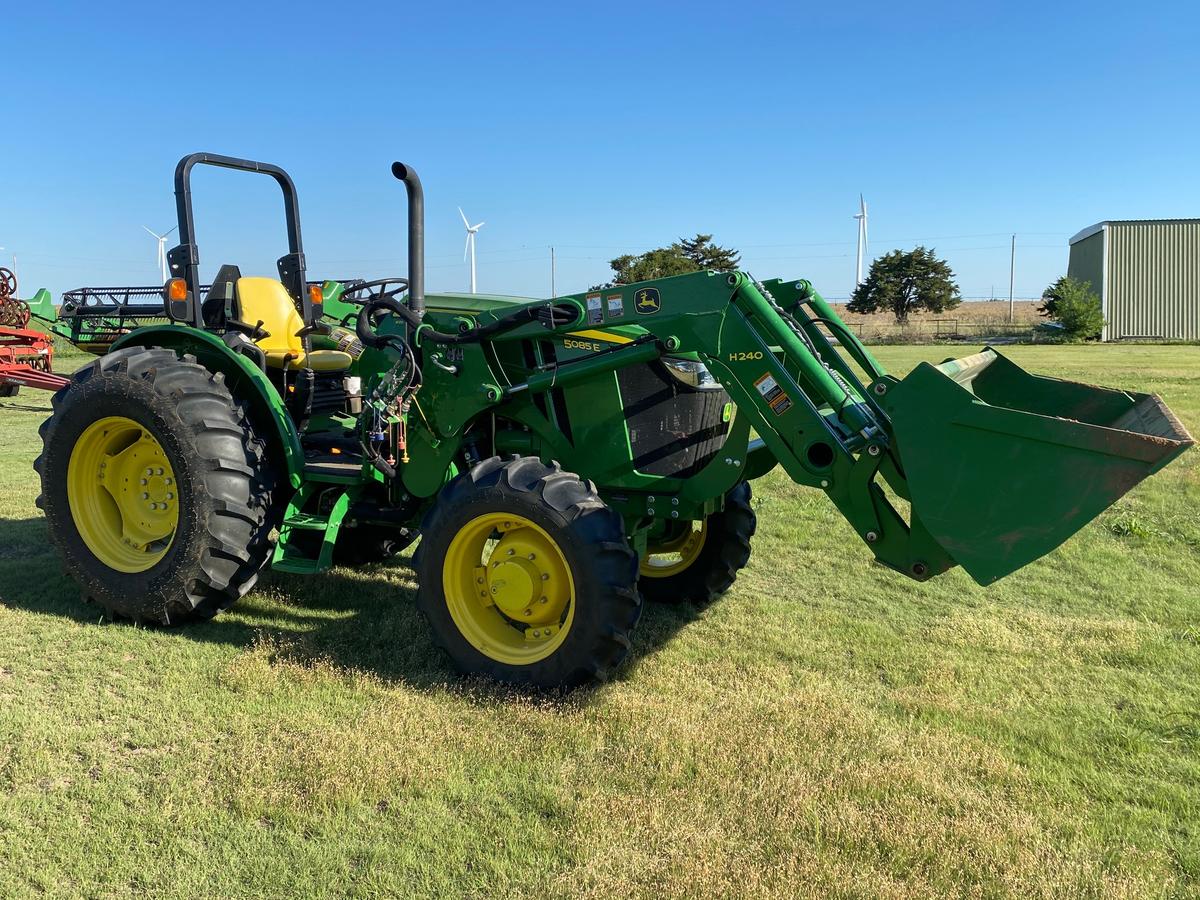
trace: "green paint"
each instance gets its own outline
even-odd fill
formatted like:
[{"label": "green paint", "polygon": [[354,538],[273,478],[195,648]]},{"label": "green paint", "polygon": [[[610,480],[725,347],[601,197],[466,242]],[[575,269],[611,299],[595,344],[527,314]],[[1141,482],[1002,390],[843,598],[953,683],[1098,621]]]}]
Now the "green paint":
[{"label": "green paint", "polygon": [[[1050,551],[1141,480],[1187,448],[1192,440],[1155,398],[1032,376],[993,351],[936,366],[921,364],[903,382],[889,375],[808,282],[775,280],[759,284],[743,273],[699,272],[602,291],[580,293],[551,301],[577,311],[572,324],[551,330],[534,321],[480,343],[441,345],[424,336],[418,343],[424,381],[406,418],[408,461],[396,460],[397,481],[383,486],[414,524],[450,477],[493,453],[536,455],[595,481],[606,501],[624,517],[634,546],[675,517],[695,520],[719,508],[724,494],[740,480],[760,477],[779,464],[794,482],[823,490],[879,562],[920,581],[960,564],[980,583],[989,583]],[[667,356],[703,362],[733,403],[713,412],[729,429],[721,450],[683,478],[648,474],[633,448],[620,378]],[[175,325],[144,328],[117,343],[173,346],[225,375],[261,418],[273,424],[281,464],[298,490],[286,514],[275,566],[293,571],[320,571],[330,563],[323,549],[316,559],[302,558],[291,544],[292,533],[321,527],[329,553],[351,498],[384,477],[372,467],[338,476],[343,491],[329,513],[314,513],[316,475],[305,474],[302,443],[269,377],[210,333]],[[549,301],[479,295],[430,294],[424,326],[450,333],[495,321],[524,306],[545,306]],[[348,372],[362,378],[365,398],[398,359],[391,351],[367,350]],[[323,285],[325,320],[351,323],[357,307],[341,300],[341,284]],[[345,430],[345,422],[322,418],[309,424],[308,436]],[[404,323],[384,316],[379,330],[403,334]],[[912,503],[903,516],[890,495]]]}]

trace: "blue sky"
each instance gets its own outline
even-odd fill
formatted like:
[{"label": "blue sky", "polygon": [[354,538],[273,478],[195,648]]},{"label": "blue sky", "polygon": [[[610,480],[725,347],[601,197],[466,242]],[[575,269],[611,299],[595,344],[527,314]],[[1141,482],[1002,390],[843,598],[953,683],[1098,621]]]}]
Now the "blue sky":
[{"label": "blue sky", "polygon": [[[760,277],[810,277],[828,297],[844,297],[853,286],[856,197],[864,192],[870,209],[871,255],[924,242],[948,258],[966,296],[1007,295],[1009,234],[1018,233],[1017,296],[1035,296],[1066,268],[1068,236],[1102,218],[1200,216],[1197,170],[1200,12],[1194,3],[595,3],[405,3],[28,4],[4,12],[0,85],[0,260],[16,252],[24,288],[157,282],[154,242],[140,226],[163,230],[175,224],[170,175],[180,155],[199,149],[279,162],[297,181],[311,277],[404,274],[403,191],[387,172],[397,157],[417,167],[427,188],[428,284],[435,291],[467,288],[459,205],[486,224],[479,236],[480,291],[549,296],[549,245],[558,247],[558,292],[583,289],[607,275],[607,259],[702,231],[742,250],[744,267]],[[278,193],[270,180],[210,170],[196,175],[198,239],[205,270],[233,261],[247,273],[269,273],[285,242]]]}]

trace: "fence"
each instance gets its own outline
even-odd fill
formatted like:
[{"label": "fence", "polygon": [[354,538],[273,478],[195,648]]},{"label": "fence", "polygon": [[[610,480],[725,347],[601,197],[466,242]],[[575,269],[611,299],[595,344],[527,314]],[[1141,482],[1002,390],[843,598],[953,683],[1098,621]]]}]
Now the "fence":
[{"label": "fence", "polygon": [[1000,341],[1007,342],[1031,342],[1035,340],[1034,322],[1028,321],[1011,322],[945,317],[936,318],[914,319],[904,324],[899,324],[892,321],[850,321],[845,324],[865,343],[883,344],[890,343],[916,343]]}]

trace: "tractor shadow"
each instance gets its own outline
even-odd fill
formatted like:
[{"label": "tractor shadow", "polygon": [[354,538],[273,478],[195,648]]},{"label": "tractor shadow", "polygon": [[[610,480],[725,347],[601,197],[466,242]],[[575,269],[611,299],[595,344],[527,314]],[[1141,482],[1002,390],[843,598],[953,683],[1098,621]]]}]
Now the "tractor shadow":
[{"label": "tractor shadow", "polygon": [[[331,572],[309,578],[265,571],[253,591],[229,610],[208,623],[149,629],[160,636],[229,646],[245,652],[265,652],[273,663],[309,667],[324,665],[369,673],[387,682],[428,689],[462,686],[477,695],[481,686],[490,698],[528,696],[528,692],[481,684],[478,679],[461,678],[434,644],[427,626],[416,606],[416,578],[407,555],[389,561],[353,569],[336,568]],[[23,519],[0,519],[0,606],[69,619],[102,627],[132,627],[123,623],[101,626],[101,611],[83,601],[75,583],[64,574],[59,558],[49,542],[45,520],[40,516]],[[692,607],[646,604],[627,661],[612,677],[613,682],[632,678],[641,660],[652,655],[703,612]],[[572,702],[584,701],[602,687],[572,692]]]},{"label": "tractor shadow", "polygon": [[[297,615],[297,628],[270,636],[283,644],[271,647],[275,657],[300,666],[326,663],[351,670],[366,671],[387,681],[418,687],[443,689],[458,684],[474,695],[482,689],[489,698],[527,697],[530,693],[460,676],[433,642],[432,635],[416,604],[417,581],[410,559],[406,556],[352,570],[339,568],[314,578],[268,572],[258,588],[273,601],[272,615],[277,604],[284,604]],[[701,616],[704,611],[688,605],[672,606],[646,603],[627,660],[609,681],[619,682],[633,676],[641,660],[654,654],[684,627]],[[572,702],[584,700],[602,687],[571,691]],[[541,700],[564,699],[569,695],[540,693]],[[201,628],[220,628],[221,619]]]},{"label": "tractor shadow", "polygon": [[48,400],[44,405],[34,405],[30,403],[17,400],[5,399],[0,405],[0,409],[24,412],[28,412],[50,414],[53,410]]}]

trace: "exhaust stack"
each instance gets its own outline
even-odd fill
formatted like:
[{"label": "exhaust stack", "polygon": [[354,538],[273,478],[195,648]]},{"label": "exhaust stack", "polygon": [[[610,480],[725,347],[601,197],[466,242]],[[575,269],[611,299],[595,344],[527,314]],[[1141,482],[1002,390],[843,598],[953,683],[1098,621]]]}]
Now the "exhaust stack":
[{"label": "exhaust stack", "polygon": [[424,206],[422,185],[414,169],[396,160],[390,168],[394,177],[404,183],[408,197],[408,257],[409,309],[419,317],[423,317],[425,306],[424,277]]}]

